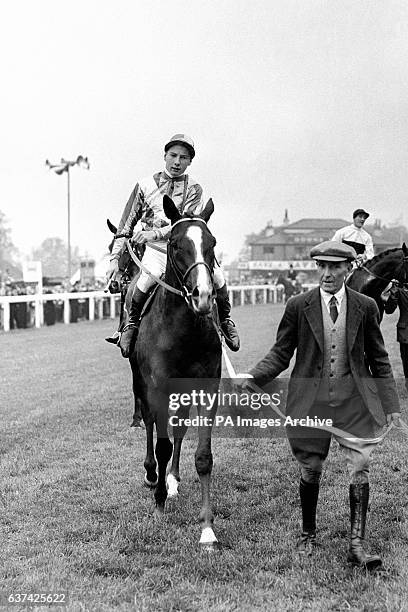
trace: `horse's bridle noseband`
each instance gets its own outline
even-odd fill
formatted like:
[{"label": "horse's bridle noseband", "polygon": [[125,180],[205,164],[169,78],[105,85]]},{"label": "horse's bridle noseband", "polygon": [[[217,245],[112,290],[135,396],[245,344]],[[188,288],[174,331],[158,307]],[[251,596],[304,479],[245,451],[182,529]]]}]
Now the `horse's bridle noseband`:
[{"label": "horse's bridle noseband", "polygon": [[[403,279],[394,281],[393,285],[397,287],[402,288],[406,287],[408,283],[408,255],[405,255],[403,251],[403,258],[401,264],[401,268],[400,268],[403,272]],[[387,282],[391,282],[389,278],[384,277],[375,273],[364,265],[361,268],[378,280],[382,280]]]},{"label": "horse's bridle noseband", "polygon": [[[181,288],[180,290],[173,287],[161,279],[157,277],[146,268],[134,252],[130,243],[130,234],[118,234],[114,237],[117,238],[126,237],[126,245],[131,257],[138,267],[155,280],[155,282],[159,284],[169,291],[184,298],[189,308],[190,308],[194,311],[192,304],[192,292],[188,290],[186,283],[186,279],[194,268],[200,265],[204,265],[208,271],[213,286],[213,273],[206,262],[196,262],[190,265],[184,274],[179,270],[175,262],[170,248],[167,249],[167,254],[169,261],[171,267]],[[187,217],[178,220],[172,225],[172,229],[178,224],[184,221],[192,222],[193,221],[204,223],[207,228],[205,220],[200,217]],[[155,248],[161,252],[165,252],[152,244],[150,247]],[[212,298],[215,298],[214,285]]]},{"label": "horse's bridle noseband", "polygon": [[[183,274],[178,268],[173,256],[170,243],[169,242],[168,251],[168,257],[170,265],[181,288],[181,292],[188,306],[192,308],[191,298],[192,300],[192,292],[188,290],[186,283],[188,277],[194,268],[200,266],[204,266],[207,270],[209,274],[212,285],[214,284],[213,273],[209,265],[205,262],[195,262],[189,266]],[[207,225],[205,221],[199,217],[193,217],[191,218],[184,218],[179,220],[173,224],[172,229],[179,223],[185,221],[196,221],[204,223],[207,228]],[[215,298],[215,292],[213,287],[213,298]]]}]

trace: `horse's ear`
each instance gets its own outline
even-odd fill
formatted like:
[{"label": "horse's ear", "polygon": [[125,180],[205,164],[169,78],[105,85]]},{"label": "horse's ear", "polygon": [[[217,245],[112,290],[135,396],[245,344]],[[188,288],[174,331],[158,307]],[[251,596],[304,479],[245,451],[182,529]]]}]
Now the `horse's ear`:
[{"label": "horse's ear", "polygon": [[405,241],[402,245],[402,250],[405,257],[407,257],[408,255],[408,246],[407,248]]},{"label": "horse's ear", "polygon": [[166,217],[170,219],[172,224],[173,224],[180,219],[181,219],[181,215],[177,209],[174,203],[170,197],[164,194],[163,199],[163,209],[166,216]]},{"label": "horse's ear", "polygon": [[200,216],[203,220],[207,222],[213,213],[214,211],[214,206],[212,198],[210,198],[206,204],[205,208],[203,210],[200,215]]},{"label": "horse's ear", "polygon": [[111,223],[109,219],[107,219],[107,225],[110,231],[114,234],[116,234],[117,230],[117,227]]}]

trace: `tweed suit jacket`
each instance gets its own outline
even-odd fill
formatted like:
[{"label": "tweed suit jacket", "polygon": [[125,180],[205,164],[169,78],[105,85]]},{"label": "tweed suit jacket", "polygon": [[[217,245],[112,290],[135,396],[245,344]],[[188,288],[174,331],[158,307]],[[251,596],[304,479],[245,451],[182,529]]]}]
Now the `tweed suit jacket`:
[{"label": "tweed suit jacket", "polygon": [[384,307],[385,312],[389,314],[393,313],[398,305],[399,309],[399,319],[397,323],[397,341],[401,343],[408,343],[408,290],[401,289],[397,288],[395,294],[391,294],[387,302],[385,302]]},{"label": "tweed suit jacket", "polygon": [[[288,302],[277,332],[276,342],[265,357],[250,371],[255,383],[263,387],[287,368],[296,349],[296,360],[289,382],[286,411],[288,415],[302,418],[308,415],[313,416],[312,409],[322,376],[324,340],[320,289],[318,287],[307,292],[291,298]],[[363,400],[363,410],[368,409],[378,423],[383,424],[385,413],[400,412],[399,400],[393,375],[380,328],[380,320],[378,308],[373,299],[346,287],[347,297],[346,330],[346,343],[350,368],[356,387]]]}]

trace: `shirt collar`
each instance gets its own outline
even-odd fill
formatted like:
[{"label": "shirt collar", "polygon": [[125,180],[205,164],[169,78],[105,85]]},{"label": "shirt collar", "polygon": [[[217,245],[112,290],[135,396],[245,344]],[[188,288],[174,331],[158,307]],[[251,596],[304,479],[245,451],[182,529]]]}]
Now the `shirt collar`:
[{"label": "shirt collar", "polygon": [[183,181],[184,181],[186,175],[183,172],[183,174],[176,177],[171,176],[167,170],[166,168],[165,168],[162,174],[163,174],[163,177],[167,180],[172,180],[176,182]]},{"label": "shirt collar", "polygon": [[338,305],[338,307],[340,307],[345,294],[345,287],[344,282],[342,286],[339,290],[339,291],[334,294],[329,293],[320,288],[320,294],[324,301],[326,305],[327,306],[333,296],[335,297]]}]

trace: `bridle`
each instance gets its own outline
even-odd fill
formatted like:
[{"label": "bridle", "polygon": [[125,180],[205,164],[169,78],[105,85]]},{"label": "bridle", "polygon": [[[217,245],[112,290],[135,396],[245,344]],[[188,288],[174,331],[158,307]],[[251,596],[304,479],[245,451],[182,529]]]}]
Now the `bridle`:
[{"label": "bridle", "polygon": [[[187,280],[193,269],[199,266],[205,266],[209,274],[213,288],[213,292],[212,297],[215,298],[215,294],[213,277],[213,273],[209,266],[206,262],[195,262],[189,266],[184,273],[179,269],[174,259],[170,243],[167,250],[168,261],[180,287],[180,289],[175,288],[156,276],[151,272],[145,266],[135,253],[130,243],[129,234],[119,234],[114,237],[117,238],[126,237],[126,245],[132,259],[140,269],[148,275],[158,284],[172,293],[183,297],[189,308],[195,312],[192,303],[193,292],[188,290],[187,285]],[[183,222],[198,222],[203,223],[207,228],[207,223],[200,217],[188,217],[177,220],[172,226],[172,231],[175,226]],[[162,249],[154,244],[149,244],[149,247],[162,252],[166,252]]]},{"label": "bridle", "polygon": [[[191,264],[184,273],[179,269],[173,255],[171,247],[171,242],[169,242],[168,249],[168,259],[172,270],[181,288],[181,293],[188,305],[188,306],[192,308],[192,296],[193,292],[188,290],[187,284],[187,280],[193,269],[199,266],[203,266],[207,269],[213,288],[213,292],[212,297],[215,298],[214,281],[213,272],[208,264],[204,261]],[[172,229],[178,224],[185,221],[191,222],[191,221],[204,223],[207,228],[206,222],[201,217],[194,217],[190,218],[182,218],[173,224]]]},{"label": "bridle", "polygon": [[[401,271],[403,272],[401,280],[395,280],[392,285],[402,288],[408,284],[408,252],[406,255],[403,250],[403,256],[399,272]],[[360,267],[376,279],[386,281],[387,283],[391,282],[389,278],[384,277],[375,273],[364,265]]]}]

